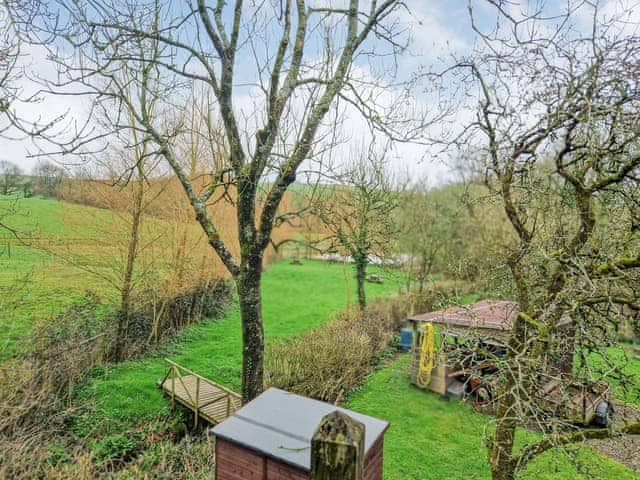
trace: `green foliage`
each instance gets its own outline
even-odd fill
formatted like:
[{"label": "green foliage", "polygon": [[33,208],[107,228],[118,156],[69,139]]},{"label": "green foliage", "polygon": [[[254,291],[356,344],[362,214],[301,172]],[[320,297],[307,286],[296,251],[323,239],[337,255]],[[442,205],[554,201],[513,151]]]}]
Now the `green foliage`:
[{"label": "green foliage", "polygon": [[126,461],[139,447],[139,440],[132,437],[130,432],[126,434],[118,433],[103,437],[95,442],[91,448],[97,461],[102,464],[106,462],[115,460]]},{"label": "green foliage", "polygon": [[64,463],[68,463],[72,460],[71,454],[69,450],[65,444],[61,441],[55,441],[45,447],[48,453],[47,461],[51,466],[55,466]]}]

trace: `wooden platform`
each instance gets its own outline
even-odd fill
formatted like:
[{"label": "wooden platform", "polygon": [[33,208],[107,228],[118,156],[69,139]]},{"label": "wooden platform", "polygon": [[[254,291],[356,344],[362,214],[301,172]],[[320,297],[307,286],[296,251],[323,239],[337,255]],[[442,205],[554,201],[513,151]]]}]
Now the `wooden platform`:
[{"label": "wooden platform", "polygon": [[194,412],[194,424],[197,425],[200,418],[214,425],[223,421],[241,407],[241,396],[236,393],[221,386],[165,358],[169,366],[167,373],[158,385],[166,394],[170,396],[173,402],[178,402]]}]

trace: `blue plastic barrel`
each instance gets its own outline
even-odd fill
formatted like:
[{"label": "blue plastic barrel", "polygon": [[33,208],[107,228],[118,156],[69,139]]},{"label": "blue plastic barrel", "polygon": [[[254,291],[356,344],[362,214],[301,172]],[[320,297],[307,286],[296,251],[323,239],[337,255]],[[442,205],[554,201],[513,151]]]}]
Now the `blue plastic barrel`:
[{"label": "blue plastic barrel", "polygon": [[400,351],[406,352],[412,347],[413,341],[413,330],[410,328],[402,328],[400,334]]}]

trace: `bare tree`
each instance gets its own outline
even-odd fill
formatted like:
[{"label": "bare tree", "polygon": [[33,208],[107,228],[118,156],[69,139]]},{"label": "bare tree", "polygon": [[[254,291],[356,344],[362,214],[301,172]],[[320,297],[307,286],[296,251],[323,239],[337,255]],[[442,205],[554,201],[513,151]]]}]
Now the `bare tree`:
[{"label": "bare tree", "polygon": [[57,197],[59,194],[58,190],[68,175],[67,171],[62,167],[51,162],[40,160],[34,167],[32,172],[35,182],[35,191],[39,194],[48,197]]},{"label": "bare tree", "polygon": [[20,186],[23,172],[16,164],[5,160],[0,160],[0,187],[3,195],[7,195],[17,190]]},{"label": "bare tree", "polygon": [[9,128],[10,124],[7,114],[11,107],[14,100],[18,93],[16,83],[20,75],[17,66],[20,55],[19,43],[6,7],[4,4],[0,6],[0,114],[2,114],[2,123],[0,123],[0,135],[5,133]]},{"label": "bare tree", "polygon": [[[405,139],[420,132],[419,128],[408,128],[400,102],[379,103],[371,88],[384,86],[389,71],[384,68],[378,73],[364,74],[355,61],[376,55],[393,55],[402,50],[402,31],[393,14],[404,5],[400,0],[365,2],[350,0],[345,7],[300,0],[252,3],[191,1],[180,4],[159,1],[133,2],[110,0],[71,2],[62,0],[50,3],[51,11],[30,24],[32,38],[44,34],[60,34],[58,43],[69,42],[66,49],[53,47],[50,58],[59,65],[65,84],[81,85],[82,93],[98,94],[98,101],[115,100],[134,113],[135,125],[122,117],[114,118],[116,129],[136,128],[153,147],[153,151],[164,158],[179,179],[210,244],[235,279],[239,295],[243,336],[243,367],[242,394],[245,401],[254,398],[263,389],[263,336],[260,284],[263,256],[278,217],[281,200],[303,162],[318,153],[320,139],[332,139],[335,131],[327,128],[336,118],[328,116],[339,100],[366,115],[372,125],[395,139]],[[228,156],[223,166],[210,162],[209,183],[201,188],[189,176],[176,150],[177,138],[185,133],[184,125],[155,120],[148,114],[151,97],[159,97],[158,108],[175,108],[182,91],[195,83],[210,92],[211,104],[204,114],[207,119],[221,118],[224,138],[199,132],[214,144],[223,141]],[[237,212],[239,256],[233,254],[228,242],[223,241],[215,219],[215,207],[211,207],[221,188],[235,192],[233,200]],[[161,89],[141,89],[132,98],[114,73],[123,61],[141,64],[136,83],[144,86],[152,72],[160,78]],[[239,105],[244,100],[254,105],[249,111]],[[74,149],[86,148],[87,142],[76,141]],[[378,41],[376,48],[364,48],[365,43]],[[74,55],[64,57],[71,48]],[[51,83],[51,89],[62,87]]]},{"label": "bare tree", "polygon": [[358,298],[358,303],[361,309],[366,307],[365,283],[367,275],[367,267],[373,257],[384,261],[393,250],[397,229],[394,217],[401,192],[401,185],[396,183],[385,158],[386,151],[377,152],[374,144],[355,150],[340,172],[331,176],[332,184],[327,185],[322,192],[316,194],[313,209],[331,234],[332,246],[331,248],[351,257],[355,269]]},{"label": "bare tree", "polygon": [[[584,393],[600,381],[622,380],[622,366],[609,353],[617,341],[616,328],[629,307],[634,312],[640,306],[637,286],[640,279],[639,195],[640,191],[640,56],[640,38],[614,18],[604,19],[597,7],[582,1],[556,17],[545,11],[519,16],[494,1],[502,26],[488,35],[474,24],[485,49],[457,66],[474,81],[478,100],[476,118],[459,139],[466,149],[470,144],[486,154],[486,183],[500,203],[512,229],[504,255],[520,310],[515,320],[505,356],[492,358],[500,370],[494,394],[496,428],[488,443],[492,477],[496,480],[512,479],[536,456],[548,450],[588,439],[640,431],[639,419],[622,419],[609,430],[578,426],[557,412],[550,412],[543,388],[551,381],[560,387],[562,398],[570,398],[572,385],[579,384]],[[524,424],[538,426],[544,437],[513,450],[517,427]],[[575,22],[576,8],[593,20],[591,28],[579,30]]]}]

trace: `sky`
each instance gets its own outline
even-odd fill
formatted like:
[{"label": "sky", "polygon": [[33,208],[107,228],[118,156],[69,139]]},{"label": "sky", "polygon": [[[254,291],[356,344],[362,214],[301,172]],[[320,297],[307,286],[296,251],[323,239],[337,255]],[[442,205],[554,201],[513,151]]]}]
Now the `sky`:
[{"label": "sky", "polygon": [[[398,21],[409,29],[411,41],[408,51],[399,58],[398,67],[401,76],[405,78],[426,67],[447,65],[455,57],[472,51],[475,41],[467,8],[469,4],[467,0],[407,0],[409,10],[398,13]],[[394,170],[408,172],[411,177],[423,179],[433,185],[456,178],[450,166],[450,158],[434,147],[411,143],[401,143],[394,146],[389,155]],[[39,122],[65,114],[68,127],[73,126],[74,122],[82,122],[89,108],[89,101],[86,97],[70,96],[41,95],[37,102],[18,103],[16,107],[23,118]],[[22,65],[28,74],[19,84],[24,98],[32,95],[39,87],[27,78],[35,76],[46,78],[55,78],[55,67],[46,59],[46,48],[35,46],[24,46],[22,52]],[[8,160],[17,164],[28,172],[41,157],[33,155],[41,152],[30,139],[0,138],[0,160]],[[256,101],[250,90],[244,87],[246,81],[243,61],[239,61],[236,74],[237,92],[236,107],[249,117],[248,113]],[[366,122],[353,111],[347,111],[343,129],[350,142],[370,138],[370,132]],[[495,22],[495,12],[483,0],[473,0],[474,12],[487,26]],[[430,107],[434,102],[433,94],[426,87],[415,89],[412,101],[417,108]],[[603,0],[602,11],[613,11],[617,8],[628,7],[634,3],[630,0]],[[381,102],[393,102],[397,93],[391,85],[377,94]],[[349,145],[335,151],[334,156],[340,157],[346,155]],[[468,120],[467,113],[459,112],[456,121],[460,123]],[[364,77],[368,74],[366,65],[358,65]],[[636,17],[640,16],[636,8]]]}]

